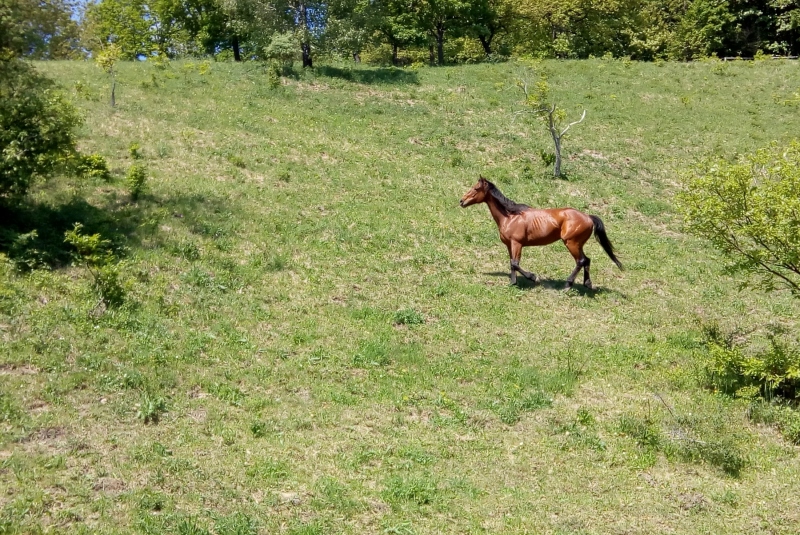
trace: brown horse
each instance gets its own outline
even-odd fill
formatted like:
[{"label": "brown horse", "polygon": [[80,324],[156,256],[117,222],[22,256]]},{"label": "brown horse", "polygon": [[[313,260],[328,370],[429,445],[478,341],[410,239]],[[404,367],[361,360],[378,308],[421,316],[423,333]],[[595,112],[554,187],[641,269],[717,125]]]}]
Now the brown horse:
[{"label": "brown horse", "polygon": [[464,207],[483,202],[487,203],[499,230],[501,239],[508,249],[511,267],[510,284],[516,284],[516,271],[531,281],[536,281],[536,275],[522,269],[519,265],[522,247],[548,245],[558,240],[562,240],[575,260],[576,266],[566,281],[566,288],[570,289],[577,274],[582,267],[584,271],[584,286],[588,289],[592,288],[589,271],[590,259],[583,253],[583,248],[593,233],[604,250],[614,263],[622,270],[622,265],[615,255],[613,247],[605,231],[604,225],[599,217],[585,214],[572,208],[546,209],[534,209],[526,205],[513,202],[504,196],[493,183],[480,176],[479,181],[460,199],[460,205]]}]

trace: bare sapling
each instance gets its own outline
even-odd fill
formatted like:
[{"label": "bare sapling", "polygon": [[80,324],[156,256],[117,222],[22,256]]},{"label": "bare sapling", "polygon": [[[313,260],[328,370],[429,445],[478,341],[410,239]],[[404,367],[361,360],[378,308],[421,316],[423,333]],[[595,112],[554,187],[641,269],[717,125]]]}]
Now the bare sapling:
[{"label": "bare sapling", "polygon": [[540,80],[531,87],[527,80],[520,80],[517,85],[521,88],[525,96],[525,103],[526,109],[516,113],[530,113],[535,115],[546,123],[554,144],[554,177],[559,178],[561,174],[561,166],[562,158],[561,154],[562,140],[571,127],[582,122],[586,116],[585,108],[579,120],[564,125],[567,113],[555,103],[550,101],[550,95],[549,86],[544,75],[540,74]]}]

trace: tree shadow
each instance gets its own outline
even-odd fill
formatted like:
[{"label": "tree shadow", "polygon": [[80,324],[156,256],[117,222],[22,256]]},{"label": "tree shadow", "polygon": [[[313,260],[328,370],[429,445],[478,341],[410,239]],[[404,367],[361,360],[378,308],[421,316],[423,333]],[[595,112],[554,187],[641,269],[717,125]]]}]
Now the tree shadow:
[{"label": "tree shadow", "polygon": [[64,242],[65,232],[72,229],[76,222],[84,226],[83,233],[88,234],[98,233],[111,242],[112,249],[121,250],[135,230],[134,223],[116,218],[107,210],[93,205],[82,199],[74,198],[65,203],[55,205],[51,204],[27,202],[11,206],[4,206],[0,213],[0,252],[4,253],[21,268],[33,268],[42,267],[59,268],[69,264],[72,257],[72,248]]},{"label": "tree shadow", "polygon": [[[566,279],[543,279],[539,277],[536,282],[530,280],[518,274],[516,286],[520,289],[525,290],[529,290],[539,286],[549,290],[564,291],[566,286]],[[624,299],[628,299],[626,295],[616,290],[595,286],[590,290],[578,282],[572,285],[571,292],[577,292],[580,296],[584,296],[590,298],[594,298],[599,295],[606,294],[616,295]],[[488,272],[482,274],[487,276],[502,277],[509,278],[509,272]]]},{"label": "tree shadow", "polygon": [[416,72],[392,67],[385,67],[364,69],[360,68],[343,68],[332,66],[321,66],[314,69],[319,75],[333,78],[337,78],[351,82],[372,85],[383,84],[406,85],[419,83],[419,79]]},{"label": "tree shadow", "polygon": [[117,256],[124,257],[128,249],[138,247],[146,238],[149,245],[164,246],[164,241],[159,235],[159,225],[165,222],[161,218],[185,219],[185,223],[193,230],[207,225],[215,213],[223,213],[228,210],[218,201],[202,195],[180,195],[164,199],[145,194],[134,203],[130,202],[126,195],[111,193],[99,207],[77,196],[63,203],[40,203],[25,201],[19,204],[0,207],[0,250],[21,269],[47,268],[58,269],[69,265],[73,257],[74,249],[65,242],[65,232],[73,229],[76,223],[83,225],[82,234],[99,234],[110,243],[110,247]]}]

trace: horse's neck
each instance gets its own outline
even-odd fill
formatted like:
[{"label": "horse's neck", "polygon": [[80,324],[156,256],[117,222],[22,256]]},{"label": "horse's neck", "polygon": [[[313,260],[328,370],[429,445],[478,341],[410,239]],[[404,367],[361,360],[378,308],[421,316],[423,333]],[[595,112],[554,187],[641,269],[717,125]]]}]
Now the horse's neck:
[{"label": "horse's neck", "polygon": [[489,196],[486,202],[489,207],[490,212],[498,227],[501,228],[503,222],[507,217],[500,209],[497,204],[497,201],[493,197]]}]

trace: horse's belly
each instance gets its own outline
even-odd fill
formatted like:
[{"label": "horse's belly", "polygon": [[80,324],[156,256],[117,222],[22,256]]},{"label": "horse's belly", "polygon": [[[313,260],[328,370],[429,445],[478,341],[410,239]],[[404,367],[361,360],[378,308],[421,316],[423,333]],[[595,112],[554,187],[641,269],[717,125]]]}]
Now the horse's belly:
[{"label": "horse's belly", "polygon": [[542,229],[537,229],[533,228],[528,230],[524,240],[522,240],[523,245],[528,246],[541,246],[553,243],[561,239],[559,229],[556,228],[542,233]]}]

